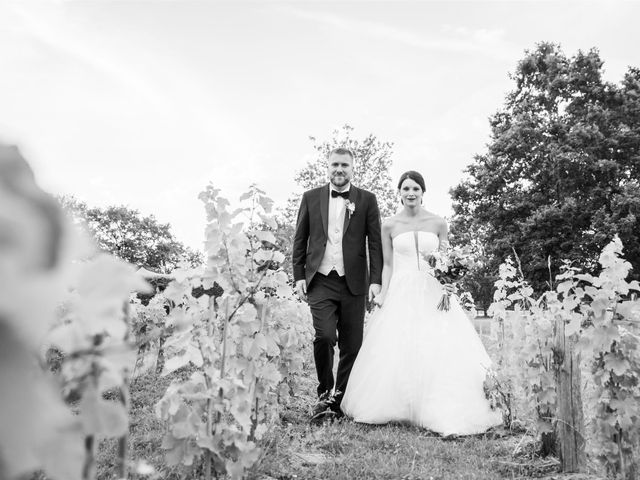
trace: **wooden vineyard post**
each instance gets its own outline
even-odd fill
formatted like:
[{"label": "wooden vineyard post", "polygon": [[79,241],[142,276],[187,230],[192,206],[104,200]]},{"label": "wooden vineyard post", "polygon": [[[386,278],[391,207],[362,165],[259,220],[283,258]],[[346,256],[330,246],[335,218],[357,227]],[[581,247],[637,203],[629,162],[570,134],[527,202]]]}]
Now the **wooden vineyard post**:
[{"label": "wooden vineyard post", "polygon": [[555,331],[555,348],[557,400],[557,425],[558,451],[563,472],[585,472],[586,464],[584,426],[584,420],[581,396],[581,389],[579,355],[575,351],[574,346],[575,342],[565,337],[565,323],[562,317],[558,315]]}]

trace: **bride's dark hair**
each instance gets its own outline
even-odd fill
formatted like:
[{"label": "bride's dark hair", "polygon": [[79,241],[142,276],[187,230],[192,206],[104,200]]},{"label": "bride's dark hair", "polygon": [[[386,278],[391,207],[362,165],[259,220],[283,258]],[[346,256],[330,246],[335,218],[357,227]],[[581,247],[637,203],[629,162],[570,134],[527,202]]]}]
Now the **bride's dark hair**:
[{"label": "bride's dark hair", "polygon": [[422,175],[416,171],[411,170],[401,174],[397,189],[400,190],[402,184],[406,179],[410,179],[416,182],[421,188],[423,193],[426,191],[425,183],[424,179]]}]

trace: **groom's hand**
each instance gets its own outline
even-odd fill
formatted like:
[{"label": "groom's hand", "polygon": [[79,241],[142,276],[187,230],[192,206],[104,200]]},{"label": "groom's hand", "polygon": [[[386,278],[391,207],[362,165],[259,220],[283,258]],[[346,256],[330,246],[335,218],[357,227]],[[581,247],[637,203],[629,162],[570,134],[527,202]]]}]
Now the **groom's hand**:
[{"label": "groom's hand", "polygon": [[381,285],[377,284],[371,284],[369,287],[369,293],[368,298],[369,302],[372,302],[374,298],[380,294],[381,289]]},{"label": "groom's hand", "polygon": [[306,281],[304,280],[298,280],[295,285],[296,292],[299,297],[304,301],[307,302],[307,298]]}]

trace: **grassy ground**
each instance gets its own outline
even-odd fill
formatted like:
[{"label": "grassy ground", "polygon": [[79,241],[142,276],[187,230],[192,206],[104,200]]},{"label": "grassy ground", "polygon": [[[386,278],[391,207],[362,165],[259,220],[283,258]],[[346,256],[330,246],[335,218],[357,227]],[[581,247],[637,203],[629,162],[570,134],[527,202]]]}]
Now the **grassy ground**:
[{"label": "grassy ground", "polygon": [[484,479],[513,477],[499,461],[509,457],[510,442],[493,438],[471,438],[445,441],[424,430],[404,425],[369,426],[346,421],[314,427],[308,425],[306,411],[298,411],[297,415],[287,418],[287,422],[276,428],[267,445],[264,457],[250,478],[309,479]]},{"label": "grassy ground", "polygon": [[[320,426],[309,426],[308,415],[313,397],[313,382],[310,376],[303,392],[281,413],[280,420],[265,437],[263,455],[246,477],[251,480],[336,479],[448,479],[514,479],[518,478],[577,479],[598,478],[594,476],[563,476],[556,474],[558,461],[554,459],[541,459],[534,456],[535,444],[531,437],[523,433],[512,433],[498,430],[482,436],[445,440],[425,430],[399,424],[379,426],[362,425],[346,420]],[[153,408],[171,380],[149,375],[138,379],[131,387],[132,400],[130,454],[133,463],[143,460],[153,465],[159,479],[180,479],[180,472],[165,465],[162,451],[160,447],[163,431],[163,424],[155,418]],[[98,459],[98,479],[114,479],[115,442],[106,440],[101,446]],[[194,471],[183,472],[187,478],[199,478]],[[143,478],[132,474],[131,478]]]}]

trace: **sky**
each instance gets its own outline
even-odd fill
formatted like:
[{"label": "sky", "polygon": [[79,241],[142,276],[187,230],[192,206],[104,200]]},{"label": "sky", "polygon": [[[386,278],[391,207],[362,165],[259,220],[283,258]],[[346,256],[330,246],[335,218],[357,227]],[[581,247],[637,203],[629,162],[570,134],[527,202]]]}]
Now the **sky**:
[{"label": "sky", "polygon": [[604,62],[605,80],[618,83],[629,66],[640,67],[640,1],[443,2],[419,1],[198,1],[61,1],[0,0],[0,141],[18,145],[36,173],[40,186],[56,195],[72,195],[91,206],[126,205],[170,225],[176,238],[195,249],[203,249],[205,211],[197,196],[210,182],[234,203],[254,182],[281,207],[298,187],[293,175],[316,156],[309,136],[328,140],[334,130],[348,123],[357,139],[371,134],[393,144],[392,179],[409,169],[421,171],[426,179],[425,207],[446,217],[452,214],[449,190],[464,178],[464,170],[490,141],[489,117],[503,105],[506,94],[515,86],[509,75],[526,52],[542,41],[558,42],[568,56],[597,47]]}]

